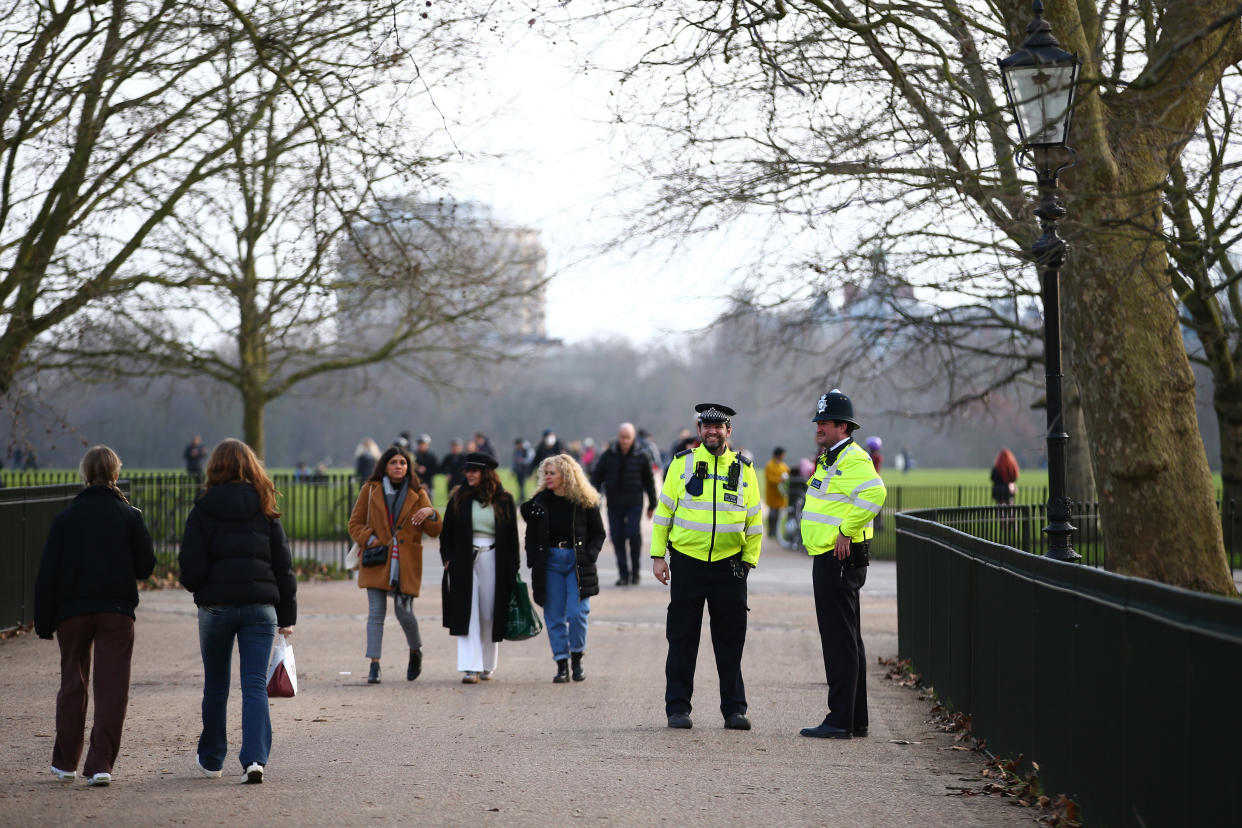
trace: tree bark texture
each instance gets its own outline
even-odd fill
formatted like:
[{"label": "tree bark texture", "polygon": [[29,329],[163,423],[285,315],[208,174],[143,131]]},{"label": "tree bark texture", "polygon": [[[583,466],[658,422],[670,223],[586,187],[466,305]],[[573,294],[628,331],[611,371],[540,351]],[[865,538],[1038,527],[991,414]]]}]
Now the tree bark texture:
[{"label": "tree bark texture", "polygon": [[1097,500],[1091,457],[1081,394],[1072,375],[1068,373],[1065,378],[1065,396],[1063,408],[1063,422],[1065,430],[1069,437],[1066,453],[1067,481],[1067,494],[1075,503],[1089,503]]},{"label": "tree bark texture", "polygon": [[[1164,15],[1165,29],[1143,74],[1122,94],[1104,98],[1092,81],[1098,75],[1083,28],[1094,21],[1078,18],[1078,3],[1050,0],[1047,18],[1056,22],[1063,44],[1086,57],[1072,143],[1083,161],[1063,177],[1070,194],[1066,230],[1071,241],[1072,277],[1064,285],[1063,311],[1070,320],[1069,356],[1082,392],[1110,567],[1120,572],[1198,590],[1228,595],[1235,592],[1224,549],[1212,478],[1197,425],[1194,379],[1183,343],[1162,236],[1161,197],[1171,167],[1202,113],[1212,86],[1236,51],[1237,25],[1187,45],[1184,35],[1203,29],[1234,5],[1223,0],[1169,3]],[[1161,58],[1175,47],[1179,50],[1169,61]]]}]

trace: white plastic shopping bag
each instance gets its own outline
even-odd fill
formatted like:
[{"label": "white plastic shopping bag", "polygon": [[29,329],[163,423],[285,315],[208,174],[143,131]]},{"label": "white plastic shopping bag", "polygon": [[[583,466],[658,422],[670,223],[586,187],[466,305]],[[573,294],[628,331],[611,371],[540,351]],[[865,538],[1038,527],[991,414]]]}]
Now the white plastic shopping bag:
[{"label": "white plastic shopping bag", "polygon": [[269,697],[294,697],[297,692],[297,678],[295,660],[292,645],[288,643],[286,636],[277,634],[267,669],[267,688]]}]

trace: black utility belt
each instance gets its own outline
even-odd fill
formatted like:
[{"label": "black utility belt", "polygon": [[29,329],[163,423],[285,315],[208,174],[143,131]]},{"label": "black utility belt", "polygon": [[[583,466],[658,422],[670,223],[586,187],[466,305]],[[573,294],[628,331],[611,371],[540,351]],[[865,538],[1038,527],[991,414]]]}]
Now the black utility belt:
[{"label": "black utility belt", "polygon": [[552,544],[552,548],[574,549],[575,545],[571,542],[561,542]]}]

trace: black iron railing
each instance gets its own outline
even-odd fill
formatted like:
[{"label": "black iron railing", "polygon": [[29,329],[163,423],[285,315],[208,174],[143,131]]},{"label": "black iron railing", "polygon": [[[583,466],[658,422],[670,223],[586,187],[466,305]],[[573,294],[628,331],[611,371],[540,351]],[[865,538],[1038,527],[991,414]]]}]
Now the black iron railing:
[{"label": "black iron railing", "polygon": [[896,517],[899,649],[946,705],[971,716],[973,732],[994,754],[1037,763],[1044,791],[1068,794],[1084,807],[1084,821],[1091,825],[1242,825],[1242,798],[1235,783],[1204,784],[1201,769],[1233,767],[1235,745],[1242,743],[1242,720],[1230,714],[1242,675],[1242,600],[1202,594],[1023,552],[992,538],[1018,540],[1038,549],[1042,514],[1012,509],[989,515],[976,508],[925,510]]}]

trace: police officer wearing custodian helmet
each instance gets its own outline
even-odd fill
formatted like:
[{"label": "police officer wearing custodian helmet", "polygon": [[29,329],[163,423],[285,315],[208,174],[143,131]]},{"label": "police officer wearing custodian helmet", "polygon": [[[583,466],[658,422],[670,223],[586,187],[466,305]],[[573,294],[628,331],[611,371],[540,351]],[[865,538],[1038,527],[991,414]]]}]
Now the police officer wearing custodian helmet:
[{"label": "police officer wearing custodian helmet", "polygon": [[801,736],[844,739],[867,735],[869,725],[865,685],[865,654],[860,628],[859,591],[866,579],[872,523],[883,504],[887,491],[867,451],[855,443],[851,436],[858,426],[851,400],[836,388],[820,397],[812,421],[816,423],[816,442],[821,450],[813,476],[808,480],[801,522],[802,543],[813,558],[812,572],[816,611],[828,687],[828,714],[820,725],[801,729]]},{"label": "police officer wearing custodian helmet", "polygon": [[741,666],[747,619],[747,575],[758,561],[762,539],[759,485],[751,461],[728,448],[733,408],[717,403],[697,404],[700,447],[676,453],[665,479],[653,521],[651,551],[654,578],[671,587],[666,629],[669,647],[666,663],[666,712],[669,728],[691,728],[691,698],[705,601],[710,615],[710,629],[720,682],[721,710],[728,729],[750,730]]}]

